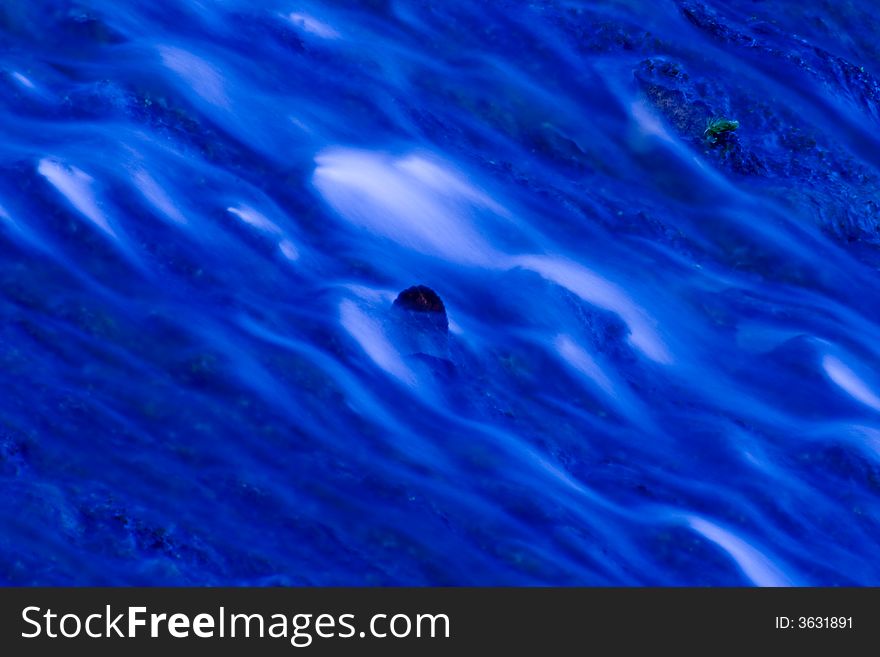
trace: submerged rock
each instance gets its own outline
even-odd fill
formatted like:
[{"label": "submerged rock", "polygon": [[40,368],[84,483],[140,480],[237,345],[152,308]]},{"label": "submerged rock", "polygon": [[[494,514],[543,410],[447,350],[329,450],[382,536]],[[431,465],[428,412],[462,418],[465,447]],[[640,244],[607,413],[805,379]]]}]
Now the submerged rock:
[{"label": "submerged rock", "polygon": [[425,285],[416,285],[403,290],[393,302],[392,315],[395,333],[402,352],[411,355],[418,355],[442,358],[448,358],[448,320],[444,303],[435,291]]},{"label": "submerged rock", "polygon": [[679,138],[715,166],[739,177],[740,182],[763,194],[772,194],[797,213],[812,217],[824,232],[847,244],[857,241],[873,245],[880,244],[880,225],[873,202],[878,182],[876,172],[861,161],[842,144],[826,138],[820,129],[795,110],[767,100],[759,85],[753,87],[720,71],[708,76],[689,72],[682,62],[659,57],[642,60],[634,70],[634,77],[644,99],[667,123]]}]

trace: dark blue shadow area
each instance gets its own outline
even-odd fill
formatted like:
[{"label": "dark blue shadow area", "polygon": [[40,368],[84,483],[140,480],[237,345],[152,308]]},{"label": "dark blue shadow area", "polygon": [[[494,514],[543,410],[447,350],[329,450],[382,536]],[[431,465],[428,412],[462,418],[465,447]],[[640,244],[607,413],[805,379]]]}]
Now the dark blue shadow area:
[{"label": "dark blue shadow area", "polygon": [[35,0],[0,4],[0,583],[8,585],[538,585],[879,585],[880,541],[880,15],[875,2],[572,2],[255,2],[240,0],[143,2]]}]

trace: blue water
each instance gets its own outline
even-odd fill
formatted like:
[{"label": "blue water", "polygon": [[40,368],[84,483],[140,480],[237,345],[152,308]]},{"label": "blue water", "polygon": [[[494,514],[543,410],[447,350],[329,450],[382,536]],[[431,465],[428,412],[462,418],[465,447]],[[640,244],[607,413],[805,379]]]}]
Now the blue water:
[{"label": "blue water", "polygon": [[[879,585],[880,545],[880,14],[873,0],[834,3],[611,0],[607,2],[186,0],[155,2],[6,0],[0,11],[0,583],[17,585],[198,584],[249,585]],[[398,292],[418,283],[437,291],[448,313],[449,334],[420,334],[392,311]],[[706,132],[710,119],[737,121],[737,128]]]}]

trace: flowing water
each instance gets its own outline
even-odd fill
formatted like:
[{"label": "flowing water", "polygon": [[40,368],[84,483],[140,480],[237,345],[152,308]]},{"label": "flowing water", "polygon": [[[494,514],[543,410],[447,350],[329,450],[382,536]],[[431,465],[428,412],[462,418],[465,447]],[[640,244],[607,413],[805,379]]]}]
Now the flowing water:
[{"label": "flowing water", "polygon": [[[608,2],[180,0],[157,2],[9,0],[0,3],[0,578],[4,584],[439,585],[880,585],[880,185],[880,13],[873,2]],[[391,306],[400,291],[420,283],[438,292],[448,315],[449,334],[419,335]]]}]

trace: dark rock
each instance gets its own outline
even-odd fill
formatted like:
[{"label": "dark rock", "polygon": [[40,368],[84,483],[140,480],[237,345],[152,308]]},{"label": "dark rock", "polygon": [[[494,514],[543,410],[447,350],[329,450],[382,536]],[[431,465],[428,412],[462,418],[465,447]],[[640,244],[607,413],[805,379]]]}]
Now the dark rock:
[{"label": "dark rock", "polygon": [[421,284],[406,289],[400,293],[393,303],[392,312],[395,333],[403,351],[410,354],[421,354],[443,358],[447,357],[448,347],[448,321],[445,307],[439,295],[431,289]]},{"label": "dark rock", "polygon": [[399,310],[417,313],[431,313],[436,316],[430,318],[432,322],[443,327],[444,331],[448,331],[448,323],[445,306],[437,293],[426,286],[418,285],[406,289],[400,293],[393,303],[394,307]]}]

